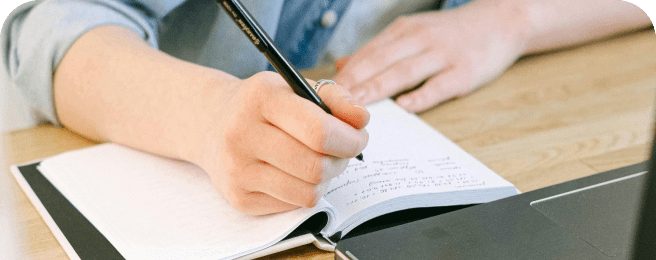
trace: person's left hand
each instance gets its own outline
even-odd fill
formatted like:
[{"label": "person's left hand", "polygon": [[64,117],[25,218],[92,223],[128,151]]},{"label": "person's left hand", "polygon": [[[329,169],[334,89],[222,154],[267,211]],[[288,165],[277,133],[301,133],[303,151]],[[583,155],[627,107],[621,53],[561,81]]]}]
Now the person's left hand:
[{"label": "person's left hand", "polygon": [[[518,58],[523,50],[527,25],[523,24],[526,16],[521,9],[512,5],[512,1],[497,0],[489,1],[474,1],[463,7],[449,11],[440,11],[399,18],[381,33],[352,56],[338,60],[337,65],[339,72],[334,80],[351,91],[358,102],[366,104],[407,91],[412,90],[399,96],[396,101],[402,107],[411,112],[420,112],[448,99],[466,94],[497,76]],[[419,88],[411,90],[421,84]]]}]

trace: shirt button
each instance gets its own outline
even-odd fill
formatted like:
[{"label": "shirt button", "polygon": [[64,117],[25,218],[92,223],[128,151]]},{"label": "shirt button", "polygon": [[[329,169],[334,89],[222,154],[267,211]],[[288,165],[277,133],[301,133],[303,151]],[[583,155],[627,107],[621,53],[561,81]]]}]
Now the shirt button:
[{"label": "shirt button", "polygon": [[333,10],[329,10],[325,12],[321,19],[321,25],[326,28],[331,27],[335,25],[337,21],[337,13]]}]

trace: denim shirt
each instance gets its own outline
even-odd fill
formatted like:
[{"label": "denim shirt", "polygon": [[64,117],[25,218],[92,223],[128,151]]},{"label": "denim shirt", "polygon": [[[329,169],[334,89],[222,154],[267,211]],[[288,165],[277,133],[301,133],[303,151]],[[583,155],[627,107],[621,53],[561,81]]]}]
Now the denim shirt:
[{"label": "denim shirt", "polygon": [[[3,26],[0,41],[0,88],[13,88],[12,97],[25,119],[33,124],[43,122],[59,124],[56,114],[52,86],[52,74],[70,46],[82,35],[93,28],[105,25],[117,25],[125,27],[137,33],[151,46],[183,60],[224,71],[240,78],[245,78],[264,70],[273,70],[268,62],[247,39],[225,12],[212,0],[37,0],[23,5],[12,12]],[[319,62],[327,62],[352,53],[382,30],[399,15],[437,9],[442,1],[436,0],[409,1],[399,0],[324,0],[320,1],[298,0],[240,0],[243,4],[274,41],[281,51],[298,69],[311,68]],[[470,0],[446,0],[442,5],[451,9]]]}]

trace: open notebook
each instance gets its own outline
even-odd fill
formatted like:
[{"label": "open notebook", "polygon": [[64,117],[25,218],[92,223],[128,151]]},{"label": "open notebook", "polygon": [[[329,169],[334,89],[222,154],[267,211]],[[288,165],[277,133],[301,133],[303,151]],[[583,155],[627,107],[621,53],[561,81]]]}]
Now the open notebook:
[{"label": "open notebook", "polygon": [[[326,193],[316,207],[263,216],[247,216],[232,208],[215,190],[205,172],[193,164],[164,158],[114,144],[104,144],[62,154],[43,160],[38,167],[42,175],[127,259],[219,259],[260,256],[303,244],[312,243],[325,250],[332,250],[336,241],[357,226],[377,216],[410,208],[473,204],[488,202],[516,194],[516,188],[412,114],[407,113],[388,99],[367,107],[371,113],[369,146],[364,150],[366,163],[352,159],[345,173],[332,180]],[[47,221],[49,212],[44,209],[17,167],[13,166],[12,171],[21,186]],[[303,223],[317,232],[283,239]],[[77,259],[75,248],[71,248],[63,236],[57,236],[69,255]],[[57,226],[49,224],[54,233]]]}]

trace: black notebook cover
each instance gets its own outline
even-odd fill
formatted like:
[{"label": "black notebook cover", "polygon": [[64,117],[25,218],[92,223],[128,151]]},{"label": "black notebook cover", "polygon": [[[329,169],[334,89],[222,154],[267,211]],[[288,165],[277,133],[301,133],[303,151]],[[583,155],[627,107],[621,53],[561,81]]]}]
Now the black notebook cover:
[{"label": "black notebook cover", "polygon": [[40,163],[26,165],[17,167],[19,171],[48,213],[80,259],[125,259],[107,239],[45,178],[37,168]]}]

